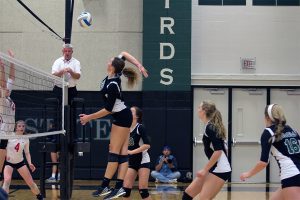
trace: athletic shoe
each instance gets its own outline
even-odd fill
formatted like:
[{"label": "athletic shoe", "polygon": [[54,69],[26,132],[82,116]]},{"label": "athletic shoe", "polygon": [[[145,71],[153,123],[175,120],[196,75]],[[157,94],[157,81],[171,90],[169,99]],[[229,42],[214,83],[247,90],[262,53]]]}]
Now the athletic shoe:
[{"label": "athletic shoe", "polygon": [[168,182],[168,183],[173,184],[177,183],[177,179],[170,179]]},{"label": "athletic shoe", "polygon": [[92,193],[93,196],[96,197],[108,195],[112,192],[113,189],[108,187],[103,188],[100,186],[97,190]]},{"label": "athletic shoe", "polygon": [[56,178],[55,177],[51,177],[47,179],[44,181],[47,183],[52,183],[57,182]]},{"label": "athletic shoe", "polygon": [[44,199],[42,195],[41,194],[39,194],[37,195],[36,196],[38,200],[43,200]]},{"label": "athletic shoe", "polygon": [[118,189],[113,189],[111,193],[108,195],[104,197],[104,200],[116,199],[125,195],[126,193],[124,189],[122,188]]}]

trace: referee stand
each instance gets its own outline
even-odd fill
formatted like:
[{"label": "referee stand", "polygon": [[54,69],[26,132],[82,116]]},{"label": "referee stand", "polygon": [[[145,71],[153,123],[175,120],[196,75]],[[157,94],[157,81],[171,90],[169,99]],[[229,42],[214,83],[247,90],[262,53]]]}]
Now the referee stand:
[{"label": "referee stand", "polygon": [[[85,113],[85,107],[83,98],[75,98],[71,101],[71,105],[64,105],[64,127],[66,134],[60,134],[57,143],[47,141],[44,137],[44,141],[40,143],[40,150],[42,154],[41,159],[40,189],[43,196],[46,197],[46,186],[51,185],[60,185],[60,199],[65,200],[71,199],[72,195],[74,174],[74,161],[76,155],[83,156],[83,152],[90,152],[90,142],[87,141],[86,136],[86,130],[84,127],[82,130],[82,137],[79,141],[78,135],[76,130],[78,114],[77,113],[78,109],[81,113]],[[46,123],[48,116],[49,118],[49,110],[54,110],[55,116],[55,122],[58,126],[56,127],[61,127],[61,120],[60,113],[61,107],[57,98],[48,98],[45,100],[44,117]],[[57,165],[60,171],[60,181],[53,183],[46,183],[46,171],[47,167],[52,167],[53,165]],[[58,151],[60,152],[59,162],[55,163],[49,162],[46,161],[47,153],[54,152]],[[45,129],[47,132],[47,128],[45,125]]]}]

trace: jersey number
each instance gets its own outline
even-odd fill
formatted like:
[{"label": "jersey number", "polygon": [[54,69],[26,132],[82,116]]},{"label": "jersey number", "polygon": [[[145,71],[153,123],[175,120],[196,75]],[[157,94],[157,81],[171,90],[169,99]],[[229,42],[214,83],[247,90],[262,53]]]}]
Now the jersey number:
[{"label": "jersey number", "polygon": [[288,150],[289,154],[295,154],[300,153],[300,147],[298,142],[295,138],[291,138],[289,139],[285,139],[284,143],[286,146]]},{"label": "jersey number", "polygon": [[17,151],[15,152],[18,152],[20,147],[20,143],[17,143],[17,144],[14,149]]}]

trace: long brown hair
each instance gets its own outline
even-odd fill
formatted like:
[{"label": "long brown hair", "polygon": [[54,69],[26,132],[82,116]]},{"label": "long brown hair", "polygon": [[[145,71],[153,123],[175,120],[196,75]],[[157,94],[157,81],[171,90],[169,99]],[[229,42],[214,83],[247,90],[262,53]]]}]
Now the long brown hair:
[{"label": "long brown hair", "polygon": [[125,61],[122,59],[118,57],[115,57],[112,62],[112,65],[115,69],[115,73],[117,74],[121,73],[128,79],[128,83],[127,84],[129,88],[131,88],[136,84],[138,79],[138,75],[136,71],[132,68],[128,67],[125,67]]},{"label": "long brown hair", "polygon": [[137,122],[141,124],[142,122],[143,113],[142,109],[138,108],[140,107],[135,106],[131,107],[134,108],[136,113],[135,113],[137,118]]},{"label": "long brown hair", "polygon": [[203,101],[200,105],[203,111],[204,109],[205,113],[205,114],[210,123],[213,124],[216,129],[217,135],[219,138],[226,139],[226,130],[224,125],[222,121],[222,116],[220,112],[216,107],[214,103],[210,101]]},{"label": "long brown hair", "polygon": [[275,135],[275,141],[278,141],[282,139],[282,133],[284,128],[286,124],[286,118],[284,114],[283,108],[280,105],[276,104],[272,104],[266,106],[264,114],[265,114],[265,117],[268,117],[272,122],[275,126],[275,132],[274,137]]}]

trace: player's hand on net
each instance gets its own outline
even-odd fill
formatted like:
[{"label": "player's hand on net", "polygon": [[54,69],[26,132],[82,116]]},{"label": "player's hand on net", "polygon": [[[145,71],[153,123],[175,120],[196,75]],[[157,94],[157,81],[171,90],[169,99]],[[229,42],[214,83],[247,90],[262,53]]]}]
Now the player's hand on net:
[{"label": "player's hand on net", "polygon": [[10,48],[8,51],[9,56],[13,58],[14,58],[14,53]]}]

